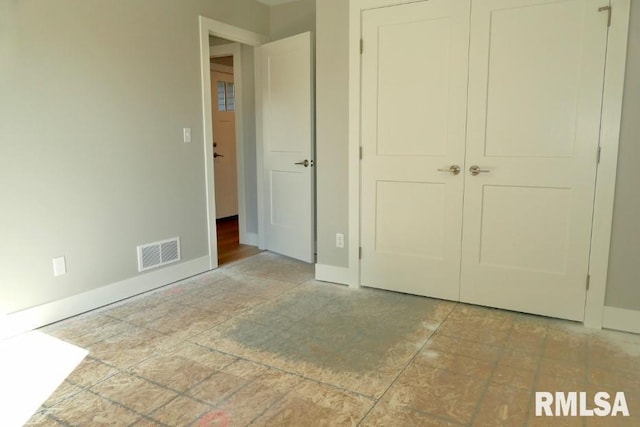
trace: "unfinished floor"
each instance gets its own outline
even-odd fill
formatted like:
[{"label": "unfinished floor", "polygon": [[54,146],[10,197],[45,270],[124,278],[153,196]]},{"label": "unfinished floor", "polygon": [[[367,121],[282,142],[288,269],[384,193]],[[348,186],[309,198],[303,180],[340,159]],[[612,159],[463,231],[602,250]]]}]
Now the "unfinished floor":
[{"label": "unfinished floor", "polygon": [[[640,341],[639,336],[586,329],[578,324],[505,311],[369,289],[354,290],[313,280],[312,266],[269,253],[264,253],[148,294],[47,327],[43,331],[89,350],[90,354],[30,421],[30,425],[242,426],[247,425],[296,426],[326,425],[401,426],[451,426],[466,425],[545,426],[640,425]],[[532,408],[534,391],[626,392],[631,418],[536,418]]]}]

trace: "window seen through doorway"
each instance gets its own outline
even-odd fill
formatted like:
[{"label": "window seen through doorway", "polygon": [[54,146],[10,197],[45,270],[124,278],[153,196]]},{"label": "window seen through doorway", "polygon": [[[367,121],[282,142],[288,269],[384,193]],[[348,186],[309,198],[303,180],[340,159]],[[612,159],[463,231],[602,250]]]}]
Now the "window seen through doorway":
[{"label": "window seen through doorway", "polygon": [[218,81],[217,86],[218,106],[218,110],[222,112],[228,112],[235,111],[235,92],[234,83],[228,82]]}]

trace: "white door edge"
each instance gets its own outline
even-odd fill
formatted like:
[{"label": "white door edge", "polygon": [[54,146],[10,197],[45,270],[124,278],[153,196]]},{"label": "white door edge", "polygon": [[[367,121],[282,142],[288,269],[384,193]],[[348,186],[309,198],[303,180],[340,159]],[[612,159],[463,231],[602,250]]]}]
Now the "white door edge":
[{"label": "white door edge", "polygon": [[[265,201],[264,186],[264,157],[263,153],[264,147],[263,134],[264,130],[263,125],[263,120],[260,108],[263,102],[262,89],[257,83],[255,86],[255,115],[256,137],[256,155],[257,177],[257,185],[258,191],[257,198],[258,220],[258,247],[262,250],[266,250],[265,227],[265,212],[264,205]],[[258,49],[254,49],[254,78],[256,83],[262,81],[261,53]]]}]

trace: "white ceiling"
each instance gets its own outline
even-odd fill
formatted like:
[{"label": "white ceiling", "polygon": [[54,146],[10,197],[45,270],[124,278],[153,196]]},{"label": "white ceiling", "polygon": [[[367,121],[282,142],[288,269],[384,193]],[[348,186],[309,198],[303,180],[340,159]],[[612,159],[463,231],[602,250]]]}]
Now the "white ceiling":
[{"label": "white ceiling", "polygon": [[291,2],[296,0],[255,0],[259,2],[270,6],[282,4]]}]

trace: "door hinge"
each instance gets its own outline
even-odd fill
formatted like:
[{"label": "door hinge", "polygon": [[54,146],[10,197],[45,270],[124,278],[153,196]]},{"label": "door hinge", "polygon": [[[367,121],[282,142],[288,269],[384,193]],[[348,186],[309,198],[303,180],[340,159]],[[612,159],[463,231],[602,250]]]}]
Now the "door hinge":
[{"label": "door hinge", "polygon": [[586,290],[588,291],[590,287],[590,274],[587,274],[586,283]]},{"label": "door hinge", "polygon": [[363,148],[361,145],[359,148],[359,157],[362,161],[363,157]]},{"label": "door hinge", "polygon": [[362,259],[362,247],[359,247],[359,259]]},{"label": "door hinge", "polygon": [[599,164],[601,160],[601,146],[598,146],[597,151],[597,163]]},{"label": "door hinge", "polygon": [[608,11],[608,15],[607,26],[609,27],[611,26],[612,14],[612,7],[609,5],[605,6],[603,6],[598,8],[598,12]]},{"label": "door hinge", "polygon": [[362,37],[360,40],[360,54],[364,53],[363,52],[363,48],[364,44]]}]

